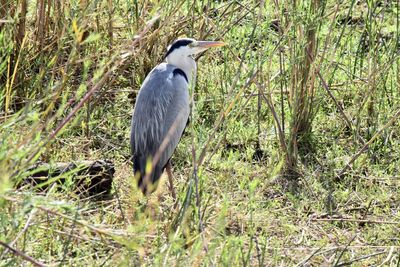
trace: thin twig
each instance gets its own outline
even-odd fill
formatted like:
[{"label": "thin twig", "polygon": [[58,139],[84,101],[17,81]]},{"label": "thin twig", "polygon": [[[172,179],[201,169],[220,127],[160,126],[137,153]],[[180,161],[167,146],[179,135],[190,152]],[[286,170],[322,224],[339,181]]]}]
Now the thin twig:
[{"label": "thin twig", "polygon": [[349,265],[351,265],[355,262],[366,259],[379,255],[386,253],[386,251],[380,251],[382,252],[378,252],[367,255],[362,256],[354,259],[347,262],[342,262],[338,264],[334,265],[337,267]]},{"label": "thin twig", "polygon": [[[23,234],[25,233],[29,226],[34,214],[35,214],[36,209],[32,209],[26,222],[23,228],[17,235],[12,242],[9,243],[9,246],[12,247],[22,235]],[[7,253],[8,249],[6,248],[3,252],[0,257],[1,258]]]},{"label": "thin twig", "polygon": [[[72,221],[81,226],[85,227],[91,231],[98,234],[107,236],[113,239],[115,239],[115,238],[117,234],[111,233],[107,230],[96,227],[82,220],[76,219],[72,217],[59,212],[46,207],[45,207],[38,205],[34,205],[33,207],[41,210],[54,215],[58,216],[67,220]],[[23,201],[16,198],[11,197],[7,196],[2,196],[0,197],[6,200],[18,203],[22,203]]]},{"label": "thin twig", "polygon": [[79,206],[80,202],[78,202],[78,207],[75,212],[71,227],[70,226],[70,231],[63,245],[63,255],[61,259],[61,260],[62,265],[65,261],[68,253],[69,244],[70,245],[74,234],[75,228],[76,227],[79,213]]},{"label": "thin twig", "polygon": [[257,237],[258,236],[253,236],[253,239],[255,243],[256,247],[257,254],[257,258],[259,263],[259,266],[263,266],[263,262],[264,258],[263,259],[262,254],[259,244]]},{"label": "thin twig", "polygon": [[[273,117],[276,124],[276,127],[278,131],[278,135],[281,147],[281,148],[284,152],[285,155],[287,155],[288,151],[287,145],[285,141],[285,135],[284,137],[283,127],[280,121],[273,104],[270,98],[269,100],[261,89],[260,92],[267,105],[271,112]],[[257,82],[256,84],[259,88],[261,85],[260,86]]]},{"label": "thin twig", "polygon": [[323,78],[318,69],[316,72],[319,78],[324,89],[325,89],[329,96],[332,100],[339,111],[343,119],[346,123],[350,130],[353,130],[356,135],[358,139],[361,144],[365,144],[365,142],[363,138],[355,131],[353,124],[344,112],[343,108],[341,107],[329,88],[328,84],[326,82]]},{"label": "thin twig", "polygon": [[364,145],[350,160],[343,168],[339,174],[338,176],[341,177],[347,170],[354,161],[364,152],[368,149],[369,145],[371,145],[381,134],[384,130],[385,130],[395,122],[396,122],[398,118],[400,115],[400,109],[395,112],[395,113],[391,118],[382,128],[378,130],[370,140],[366,143]]},{"label": "thin twig", "polygon": [[360,223],[379,224],[388,224],[399,225],[400,223],[400,222],[392,221],[371,220],[363,220],[347,218],[323,218],[319,219],[311,219],[311,221],[316,222],[332,222],[336,221],[341,222],[351,222]]},{"label": "thin twig", "polygon": [[391,247],[389,251],[387,256],[383,262],[381,262],[379,266],[386,266],[387,262],[391,260],[392,259],[394,250],[395,250],[394,247]]},{"label": "thin twig", "polygon": [[14,248],[13,248],[6,243],[0,240],[0,245],[2,245],[3,246],[14,254],[24,259],[32,264],[32,265],[40,267],[45,267],[46,265],[38,261],[30,256],[29,256],[22,252]]},{"label": "thin twig", "polygon": [[357,235],[358,234],[354,235],[352,239],[347,243],[345,247],[341,252],[339,255],[339,256],[335,264],[333,265],[336,267],[338,264],[345,251],[346,251],[349,245],[354,241],[357,236]]},{"label": "thin twig", "polygon": [[318,252],[322,250],[321,249],[324,247],[321,247],[317,249],[298,264],[297,267],[304,266],[310,259],[316,255],[317,255]]},{"label": "thin twig", "polygon": [[193,177],[195,184],[196,205],[198,211],[199,227],[199,232],[202,233],[203,231],[203,226],[201,212],[201,203],[199,191],[198,171],[198,168],[196,164],[196,155],[195,146],[194,133],[192,133],[192,151],[193,173]]}]

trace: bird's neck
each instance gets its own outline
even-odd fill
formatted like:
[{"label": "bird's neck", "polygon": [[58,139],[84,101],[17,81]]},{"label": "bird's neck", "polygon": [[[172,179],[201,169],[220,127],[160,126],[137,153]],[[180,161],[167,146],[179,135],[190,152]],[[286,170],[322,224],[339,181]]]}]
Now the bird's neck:
[{"label": "bird's neck", "polygon": [[184,71],[190,83],[194,84],[196,79],[196,74],[197,68],[195,60],[192,58],[187,56],[185,57],[178,57],[168,56],[166,60],[168,64],[170,64],[175,66]]}]

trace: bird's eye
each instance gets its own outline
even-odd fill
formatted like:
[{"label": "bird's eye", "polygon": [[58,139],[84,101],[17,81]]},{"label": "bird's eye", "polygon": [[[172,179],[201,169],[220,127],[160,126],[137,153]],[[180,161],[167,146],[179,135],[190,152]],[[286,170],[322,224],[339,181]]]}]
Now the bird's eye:
[{"label": "bird's eye", "polygon": [[189,46],[187,47],[192,48],[196,46],[196,43],[194,42],[192,42],[187,45]]}]

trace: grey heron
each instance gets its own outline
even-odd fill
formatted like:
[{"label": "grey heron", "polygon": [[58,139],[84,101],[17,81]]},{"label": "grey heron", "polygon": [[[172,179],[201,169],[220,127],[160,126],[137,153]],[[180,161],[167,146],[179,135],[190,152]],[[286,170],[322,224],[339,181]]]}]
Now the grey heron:
[{"label": "grey heron", "polygon": [[138,186],[145,195],[154,191],[165,168],[167,171],[172,196],[175,200],[176,197],[173,185],[173,180],[170,159],[177,146],[187,124],[190,111],[189,102],[189,84],[195,84],[197,66],[194,56],[212,47],[224,46],[224,42],[204,41],[199,41],[187,38],[175,40],[168,48],[165,58],[165,62],[158,65],[148,74],[139,91],[136,101],[132,117],[131,134],[131,147],[134,175],[137,180]]}]

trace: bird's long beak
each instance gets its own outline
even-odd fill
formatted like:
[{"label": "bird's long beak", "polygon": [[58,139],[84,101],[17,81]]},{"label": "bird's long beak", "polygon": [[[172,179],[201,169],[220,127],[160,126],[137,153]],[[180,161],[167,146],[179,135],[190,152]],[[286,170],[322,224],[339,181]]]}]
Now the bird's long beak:
[{"label": "bird's long beak", "polygon": [[197,41],[197,47],[204,48],[218,47],[226,45],[225,44],[225,43],[217,41]]}]

